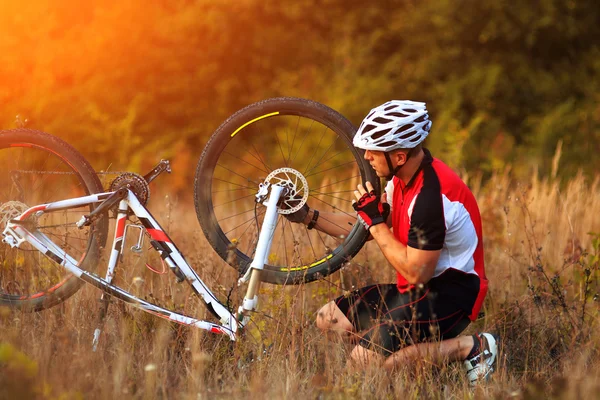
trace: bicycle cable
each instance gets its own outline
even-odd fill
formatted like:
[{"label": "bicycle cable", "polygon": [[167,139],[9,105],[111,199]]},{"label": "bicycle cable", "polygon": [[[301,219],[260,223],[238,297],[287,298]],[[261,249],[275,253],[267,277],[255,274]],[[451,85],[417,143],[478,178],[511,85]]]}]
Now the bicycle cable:
[{"label": "bicycle cable", "polygon": [[[229,291],[227,295],[225,307],[231,312],[231,296],[233,292],[236,287],[235,283]],[[254,218],[258,232],[259,230],[258,215],[257,211],[258,207],[258,203],[255,203],[254,212]],[[238,268],[235,269],[239,271],[239,273],[236,281],[240,281],[238,280],[245,275],[247,269],[246,267],[243,271]],[[250,253],[250,258],[252,258],[256,251],[256,246],[253,246],[253,250],[251,254]],[[231,251],[235,251],[235,248],[231,250]],[[248,263],[248,269],[250,264]]]}]

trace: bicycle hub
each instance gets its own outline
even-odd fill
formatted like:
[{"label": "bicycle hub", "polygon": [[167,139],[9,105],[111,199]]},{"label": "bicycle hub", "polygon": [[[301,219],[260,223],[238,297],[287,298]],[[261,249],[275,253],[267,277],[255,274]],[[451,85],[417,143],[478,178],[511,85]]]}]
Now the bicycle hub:
[{"label": "bicycle hub", "polygon": [[273,170],[265,179],[264,183],[259,185],[259,191],[256,196],[258,202],[262,203],[266,200],[270,186],[277,185],[284,188],[279,204],[278,211],[279,214],[291,214],[301,209],[308,200],[309,192],[308,184],[306,178],[298,171],[291,168],[285,167]]}]

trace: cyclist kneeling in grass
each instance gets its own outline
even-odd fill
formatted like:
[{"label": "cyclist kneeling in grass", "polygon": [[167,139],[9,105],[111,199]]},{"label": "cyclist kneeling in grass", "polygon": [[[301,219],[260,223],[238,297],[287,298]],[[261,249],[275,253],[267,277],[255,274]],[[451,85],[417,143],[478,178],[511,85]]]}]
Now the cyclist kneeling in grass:
[{"label": "cyclist kneeling in grass", "polygon": [[[485,275],[481,220],[476,200],[470,190],[450,168],[430,154],[422,145],[431,127],[425,103],[406,101],[390,101],[372,110],[361,124],[354,138],[353,146],[365,150],[364,158],[369,161],[379,177],[385,177],[388,181],[384,194],[378,199],[370,182],[356,187],[354,207],[360,221],[370,233],[391,265],[397,272],[397,283],[370,285],[340,297],[322,307],[317,314],[317,326],[322,329],[359,335],[360,340],[351,353],[351,362],[359,367],[381,362],[388,370],[428,353],[440,361],[463,361],[471,384],[488,377],[495,367],[498,350],[498,337],[488,333],[465,336],[458,336],[478,315],[487,291],[488,282]],[[334,236],[348,234],[339,228],[353,222],[351,216],[339,213],[317,212],[307,206],[287,218]]]}]

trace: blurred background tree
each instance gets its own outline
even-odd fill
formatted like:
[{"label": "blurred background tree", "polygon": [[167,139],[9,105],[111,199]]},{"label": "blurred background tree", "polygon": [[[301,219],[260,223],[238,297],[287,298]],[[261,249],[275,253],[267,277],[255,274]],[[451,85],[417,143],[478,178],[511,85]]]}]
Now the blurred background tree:
[{"label": "blurred background tree", "polygon": [[453,167],[485,176],[510,164],[517,175],[549,174],[557,144],[563,143],[558,175],[567,179],[581,170],[590,176],[600,170],[600,88],[600,4],[591,0],[541,0],[534,2],[443,0],[386,0],[367,2],[355,0],[297,0],[291,3],[272,0],[190,0],[77,2],[72,0],[36,0],[25,5],[8,1],[0,1],[0,110],[1,128],[14,127],[16,114],[28,119],[30,126],[65,138],[90,159],[96,169],[130,169],[142,173],[161,157],[172,158],[177,174],[172,183],[180,190],[188,185],[203,145],[217,126],[235,111],[252,102],[275,96],[300,96],[320,101],[343,113],[357,125],[373,106],[393,98],[427,101],[434,124],[428,147]]}]

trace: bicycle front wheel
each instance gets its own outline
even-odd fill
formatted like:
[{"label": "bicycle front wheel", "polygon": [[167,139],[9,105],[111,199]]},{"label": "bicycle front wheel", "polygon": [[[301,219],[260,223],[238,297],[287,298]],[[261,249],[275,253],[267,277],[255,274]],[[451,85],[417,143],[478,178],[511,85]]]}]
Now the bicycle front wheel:
[{"label": "bicycle front wheel", "polygon": [[[25,129],[0,131],[0,217],[0,228],[3,232],[9,220],[15,218],[31,207],[56,201],[102,192],[102,185],[88,162],[72,147],[58,138],[42,132]],[[83,282],[25,242],[15,249],[4,243],[0,243],[0,305],[14,307],[28,311],[39,311],[60,303],[77,291]],[[88,207],[36,214],[28,219],[36,230],[50,239],[78,262],[80,269],[91,270],[96,266],[100,248],[105,245],[108,223],[105,216],[89,227],[80,230],[74,225],[82,215],[90,212],[94,207]]]},{"label": "bicycle front wheel", "polygon": [[[255,202],[260,183],[270,176],[275,176],[276,181],[286,183],[303,193],[308,193],[308,203],[313,209],[348,214],[356,222],[356,214],[352,207],[353,192],[359,182],[371,181],[378,193],[380,188],[378,177],[363,156],[363,151],[353,147],[352,140],[356,129],[347,119],[337,112],[317,102],[296,98],[274,98],[253,104],[237,112],[223,123],[210,138],[198,164],[194,183],[196,212],[205,236],[219,255],[242,274],[252,261],[258,238],[258,232],[266,207]],[[268,260],[262,275],[262,281],[275,284],[293,284],[312,281],[336,271],[360,250],[369,235],[359,223],[343,227],[345,234],[340,237],[332,237],[316,230],[308,230],[305,225],[290,222],[279,214]]]}]

